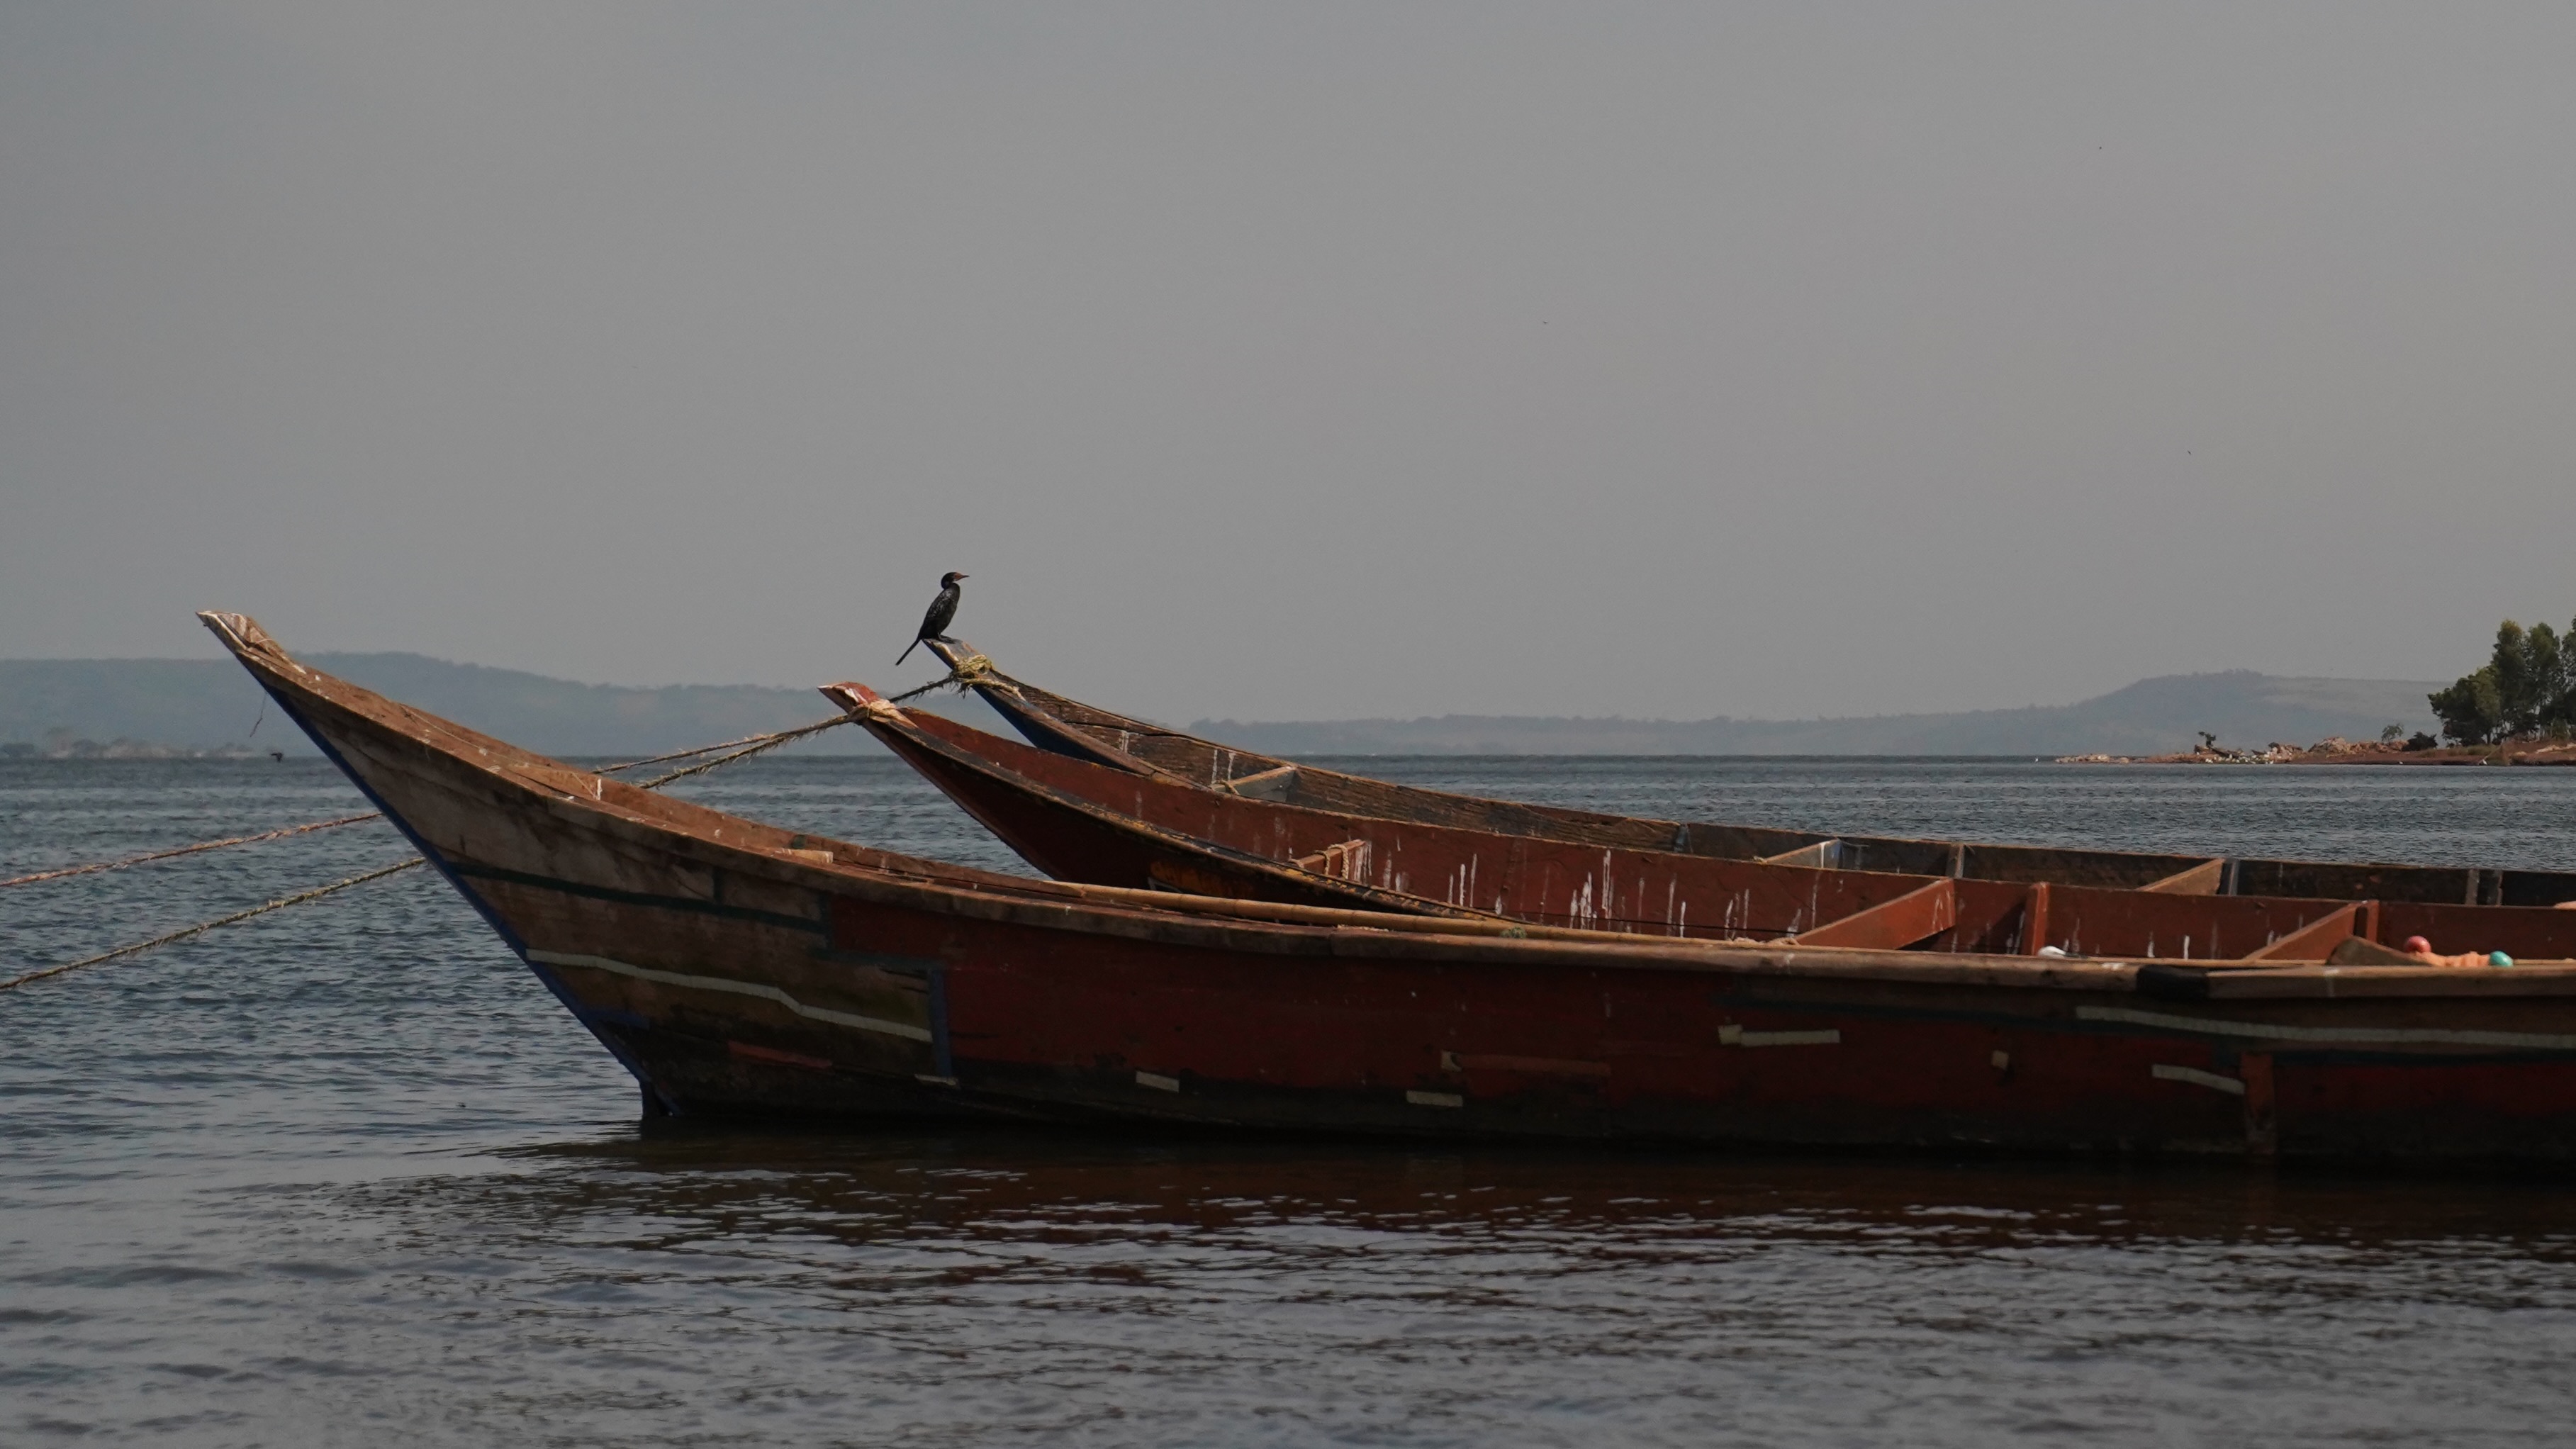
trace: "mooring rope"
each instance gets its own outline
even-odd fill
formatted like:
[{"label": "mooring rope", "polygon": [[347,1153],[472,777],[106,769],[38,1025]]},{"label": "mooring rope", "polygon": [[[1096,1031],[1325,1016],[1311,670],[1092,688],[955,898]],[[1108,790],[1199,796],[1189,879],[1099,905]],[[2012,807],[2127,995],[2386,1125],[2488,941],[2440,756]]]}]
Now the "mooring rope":
[{"label": "mooring rope", "polygon": [[850,723],[852,717],[845,715],[836,718],[817,722],[757,739],[747,748],[639,783],[639,788],[652,789],[679,779],[714,769],[764,752],[799,738]]},{"label": "mooring rope", "polygon": [[138,953],[294,905],[300,904],[422,865],[423,857],[413,856],[398,863],[350,877],[334,883],[278,899],[239,912],[76,961],[45,968],[0,981],[0,991],[11,990],[33,982]]},{"label": "mooring rope", "polygon": [[[855,715],[848,714],[772,734],[755,736],[605,768],[599,774],[745,746],[734,753],[642,782],[641,788],[650,788],[756,755],[797,739],[853,722]],[[952,685],[960,690],[981,685],[1001,688],[1015,695],[1019,692],[1006,677],[999,675],[987,656],[978,653],[958,662],[944,677],[876,702],[893,706]]]},{"label": "mooring rope", "polygon": [[[640,783],[648,789],[757,755],[793,740],[853,722],[855,715],[848,714],[767,736],[758,736],[632,763],[643,764],[686,757],[738,744],[750,747]],[[946,676],[898,695],[873,701],[870,708],[890,707],[953,684],[961,690],[979,684],[990,684],[1018,693],[994,672],[989,659],[978,653],[956,664]]]},{"label": "mooring rope", "polygon": [[[33,971],[0,981],[0,992],[135,954],[294,905],[302,904],[424,864],[423,858],[416,855],[395,864],[90,957]],[[786,730],[617,765],[594,773],[605,773],[742,745],[734,752],[639,783],[641,788],[651,789],[748,758],[797,739],[852,722],[852,716],[845,715]],[[379,811],[211,842],[116,861],[63,869],[1,882],[5,885],[99,872],[153,860],[320,830],[382,817]]]},{"label": "mooring rope", "polygon": [[822,726],[802,726],[796,730],[774,734],[753,735],[700,747],[599,767],[594,773],[613,774],[647,765],[689,758],[735,747],[773,742],[803,732],[810,732]]},{"label": "mooring rope", "polygon": [[[337,818],[294,825],[260,833],[201,842],[108,861],[94,862],[0,879],[0,889],[105,872],[188,855],[320,831],[382,818],[381,812],[371,811]],[[846,716],[777,733],[749,736],[714,744],[600,767],[594,773],[609,775],[645,766],[743,746],[754,746],[715,764],[747,757],[796,738],[849,722]],[[709,765],[670,774],[644,784],[645,789],[715,766]]]},{"label": "mooring rope", "polygon": [[147,853],[111,861],[93,863],[40,872],[0,881],[0,888],[117,870],[154,861],[329,829],[380,818],[381,812],[370,812],[292,826],[260,833],[205,842]]},{"label": "mooring rope", "polygon": [[[413,856],[401,862],[104,953],[0,980],[0,991],[8,991],[30,983],[132,955],[380,879],[423,864],[423,857]],[[853,722],[855,714],[845,715],[789,729],[612,765],[594,772],[602,775],[724,750],[732,752],[639,783],[639,788],[652,789],[758,755],[792,741]],[[365,813],[143,854],[119,860],[63,868],[0,881],[0,887],[98,873],[159,860],[324,830],[381,818],[381,811]],[[977,654],[959,662],[942,679],[875,703],[886,708],[951,685],[962,690],[981,683],[1018,692],[996,673],[988,657]]]},{"label": "mooring rope", "polygon": [[980,686],[998,688],[1017,697],[1022,697],[1020,691],[1008,677],[999,673],[987,656],[977,653],[957,662],[946,676],[919,687],[888,698],[885,703],[897,704],[944,687],[955,685],[961,693],[968,688]]}]

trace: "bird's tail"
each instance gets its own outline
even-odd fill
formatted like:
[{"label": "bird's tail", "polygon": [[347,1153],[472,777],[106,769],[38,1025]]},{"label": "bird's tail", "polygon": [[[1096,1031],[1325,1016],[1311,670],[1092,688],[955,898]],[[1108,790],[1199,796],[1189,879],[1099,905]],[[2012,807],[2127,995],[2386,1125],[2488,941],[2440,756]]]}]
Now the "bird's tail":
[{"label": "bird's tail", "polygon": [[914,649],[918,647],[922,640],[918,638],[909,645],[897,661],[898,668]]}]

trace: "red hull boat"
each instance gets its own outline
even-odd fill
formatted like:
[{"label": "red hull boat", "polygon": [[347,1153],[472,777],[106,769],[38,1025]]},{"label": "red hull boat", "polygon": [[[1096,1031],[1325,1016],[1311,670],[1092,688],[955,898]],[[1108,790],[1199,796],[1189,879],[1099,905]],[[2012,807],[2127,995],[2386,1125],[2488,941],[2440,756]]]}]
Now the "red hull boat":
[{"label": "red hull boat", "polygon": [[2576,964],[2469,973],[2417,967],[2283,967],[2204,973],[2205,1001],[2151,995],[2157,969],[2133,962],[1713,944],[1128,891],[995,876],[746,821],[522,751],[300,665],[244,616],[206,620],[270,696],[377,803],[564,1005],[632,1070],[658,1113],[809,1113],[1185,1123],[1209,1127],[1741,1143],[1914,1145],[2391,1157],[2576,1158]]},{"label": "red hull boat", "polygon": [[2576,957],[2576,909],[2207,894],[1835,869],[1573,843],[1537,836],[1392,820],[1245,797],[1043,751],[925,713],[893,708],[857,684],[825,689],[890,748],[1040,870],[1063,880],[1435,915],[1468,912],[1545,925],[1666,937],[2026,955],[2051,948],[2076,955],[2224,963],[2294,960],[2402,961],[2391,945],[2413,936],[2526,958]]},{"label": "red hull boat", "polygon": [[1850,835],[1749,826],[1643,819],[1461,795],[1388,782],[1245,751],[1103,709],[1001,673],[969,644],[930,641],[955,672],[1032,744],[1053,753],[1196,788],[1359,816],[1609,847],[1914,875],[2207,894],[2545,907],[2576,899],[2576,872],[2425,866],[2167,854]]}]

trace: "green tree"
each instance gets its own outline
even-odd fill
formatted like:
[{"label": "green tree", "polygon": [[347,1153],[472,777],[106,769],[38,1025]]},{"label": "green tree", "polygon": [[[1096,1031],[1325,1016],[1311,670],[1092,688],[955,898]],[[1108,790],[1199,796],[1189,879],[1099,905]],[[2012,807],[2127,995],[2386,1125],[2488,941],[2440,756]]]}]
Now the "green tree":
[{"label": "green tree", "polygon": [[2463,744],[2480,744],[2543,732],[2563,735],[2576,726],[2576,622],[2564,637],[2543,622],[2527,630],[2508,619],[2499,625],[2488,664],[2428,698],[2447,735]]},{"label": "green tree", "polygon": [[2428,695],[2430,706],[2442,725],[2443,735],[2462,745],[2480,745],[2495,739],[2502,727],[2502,701],[2493,664],[2458,679],[2452,686]]},{"label": "green tree", "polygon": [[[2576,621],[2572,621],[2568,631],[2549,640],[2537,724],[2545,731],[2561,737],[2576,729]],[[2535,637],[2547,632],[2545,625],[2534,627]]]},{"label": "green tree", "polygon": [[2544,677],[2538,654],[2539,637],[2546,638],[2549,646],[2548,674],[2555,674],[2556,658],[2555,640],[2545,624],[2528,633],[2516,622],[2508,619],[2499,624],[2489,667],[2494,671],[2502,732],[2505,738],[2528,733],[2536,727],[2539,711],[2544,700],[2543,693],[2554,680]]},{"label": "green tree", "polygon": [[2488,667],[2493,672],[2497,694],[2499,737],[2510,737],[2524,728],[2535,683],[2529,676],[2527,635],[2518,622],[2509,619],[2500,623],[2495,638]]}]

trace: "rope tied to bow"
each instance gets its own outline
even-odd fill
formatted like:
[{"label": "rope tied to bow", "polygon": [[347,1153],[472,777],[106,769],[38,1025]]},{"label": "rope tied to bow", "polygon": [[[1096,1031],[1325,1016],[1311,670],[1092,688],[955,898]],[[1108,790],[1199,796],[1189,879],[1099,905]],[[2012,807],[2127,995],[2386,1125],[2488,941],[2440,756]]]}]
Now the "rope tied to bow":
[{"label": "rope tied to bow", "polygon": [[254,834],[215,840],[141,854],[111,861],[97,862],[45,871],[0,880],[0,888],[10,887],[110,871],[166,859],[329,829],[380,818],[380,812],[369,812],[291,826]]},{"label": "rope tied to bow", "polygon": [[[424,857],[415,854],[397,863],[92,956],[0,979],[0,992],[136,954],[289,907],[324,898],[350,888],[407,871],[425,863]],[[797,739],[851,722],[851,716],[845,715],[792,729],[608,767],[595,773],[604,774],[662,760],[683,758],[733,746],[745,746],[726,754],[638,784],[648,790],[754,756]],[[110,870],[148,861],[321,830],[381,818],[380,811],[180,848],[127,859],[71,868],[0,882],[9,885]]]},{"label": "rope tied to bow", "polygon": [[897,704],[942,688],[954,686],[961,694],[969,688],[994,688],[1018,698],[1024,698],[1014,682],[996,669],[989,657],[976,652],[956,662],[946,676],[889,698],[889,702]]},{"label": "rope tied to bow", "polygon": [[753,739],[748,747],[638,783],[640,789],[653,789],[676,780],[708,771],[760,754],[795,740],[849,723],[851,717],[844,715]]},{"label": "rope tied to bow", "polygon": [[31,971],[0,981],[0,991],[8,991],[33,982],[135,954],[288,907],[319,899],[349,888],[415,868],[425,863],[423,857],[415,855],[392,865],[355,875],[330,884],[284,897],[251,908],[79,960]]},{"label": "rope tied to bow", "polygon": [[[333,829],[382,818],[381,812],[370,811],[321,821],[309,822],[247,835],[217,839],[110,860],[46,870],[0,880],[0,889],[114,871],[174,858]],[[781,732],[750,736],[699,747],[599,767],[594,773],[608,776],[647,765],[742,748],[721,760],[662,776],[642,784],[645,789],[771,749],[788,741],[848,722],[844,716]]]},{"label": "rope tied to bow", "polygon": [[[415,855],[401,862],[101,954],[0,980],[0,991],[139,953],[405,871],[425,862]],[[728,751],[710,759],[637,783],[649,790],[756,756],[783,745],[854,721],[859,715],[844,715],[785,730],[604,766],[593,773],[610,775],[642,766]],[[325,830],[382,818],[379,811],[315,822],[1,880],[0,888],[123,869],[134,865]],[[892,697],[867,701],[863,712],[871,718],[900,720],[900,703],[947,687],[996,689],[1024,699],[1016,684],[997,670],[987,655],[976,653],[956,662],[944,677]]]}]

